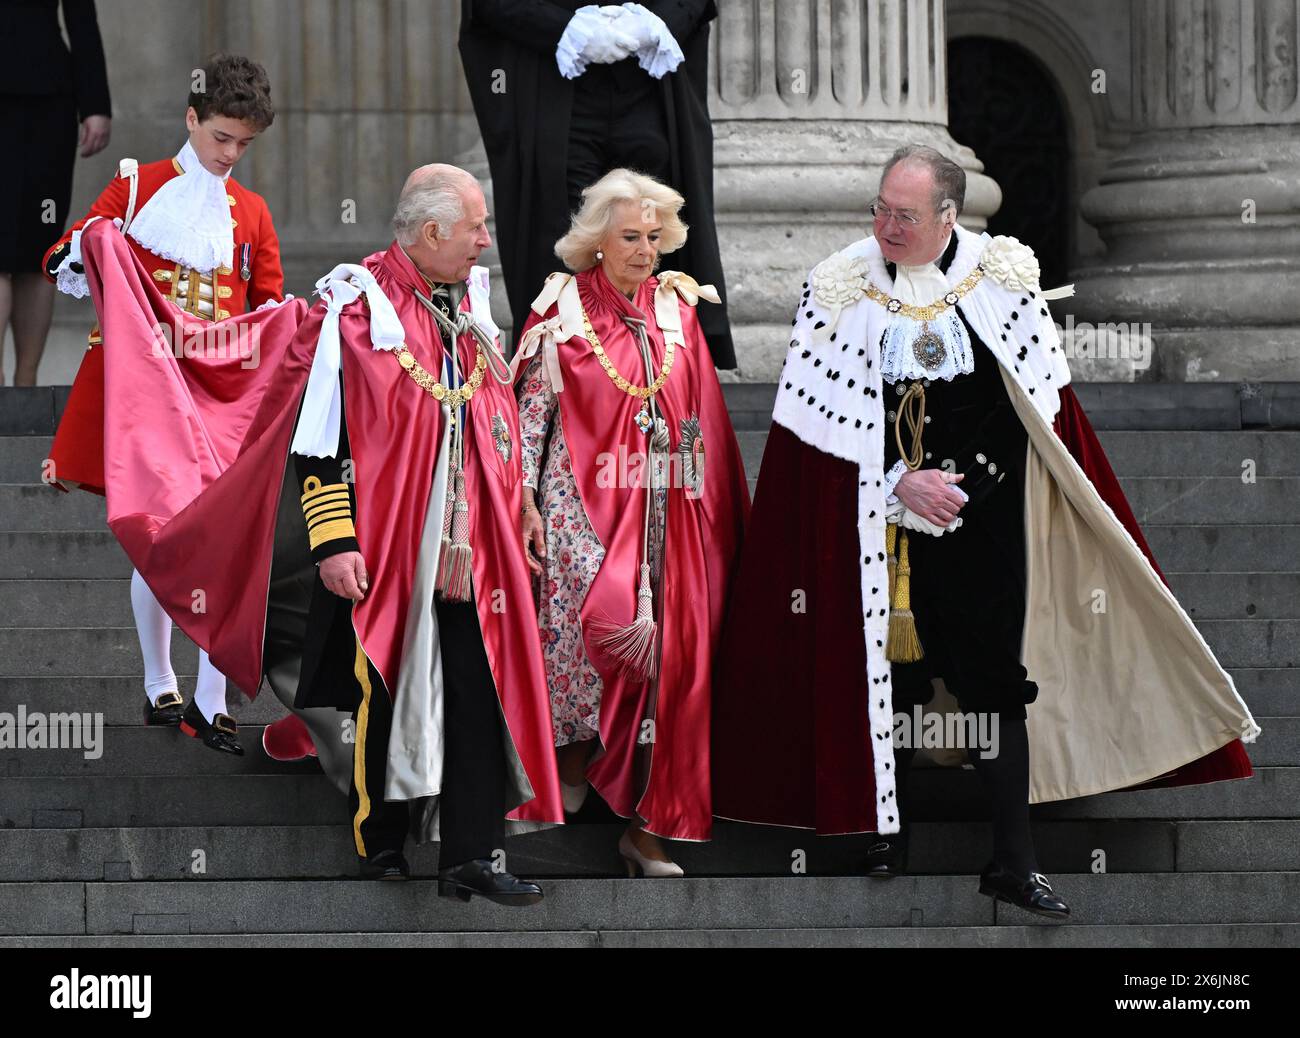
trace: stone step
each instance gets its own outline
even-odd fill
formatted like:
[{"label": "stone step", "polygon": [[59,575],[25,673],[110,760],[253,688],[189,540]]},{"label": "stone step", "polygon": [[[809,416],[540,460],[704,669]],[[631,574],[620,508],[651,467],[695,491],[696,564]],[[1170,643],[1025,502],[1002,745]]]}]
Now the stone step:
[{"label": "stone step", "polygon": [[[1254,462],[1254,474],[1259,480],[1300,476],[1300,433],[1279,431],[1212,432],[1109,431],[1098,434],[1116,473],[1121,477],[1229,478],[1240,481],[1247,460]],[[53,515],[55,529],[84,528],[64,525],[85,515],[91,521],[103,518],[103,499],[84,493],[63,494],[42,484],[42,467],[49,454],[51,437],[0,437],[0,484],[24,484],[46,492],[38,501],[40,517]],[[751,480],[757,477],[769,428],[765,422],[762,428],[736,430],[746,471]],[[40,529],[31,519],[16,527],[0,520],[0,529]],[[87,503],[78,505],[73,499],[84,499]],[[1235,503],[1229,514],[1241,507]]]},{"label": "stone step", "polygon": [[34,578],[26,579],[0,580],[0,599],[6,603],[4,625],[11,627],[39,626],[69,628],[96,627],[125,627],[134,624],[130,595],[131,580],[127,579],[76,579]]},{"label": "stone step", "polygon": [[[136,674],[119,676],[81,675],[46,677],[0,678],[0,713],[16,714],[20,704],[29,712],[95,711],[103,714],[103,724],[113,727],[143,725],[143,677],[137,670]],[[264,725],[283,717],[286,711],[274,694],[266,689],[250,703],[234,685],[227,684],[227,712],[244,725]],[[187,700],[192,697],[195,685],[196,649],[183,649],[173,656],[174,665],[179,665],[178,689]]]},{"label": "stone step", "polygon": [[[119,627],[133,624],[129,579],[84,580],[47,578],[0,580],[0,599],[6,603],[4,625],[15,627]],[[1300,572],[1273,573],[1166,573],[1176,596],[1193,619],[1300,619]]]},{"label": "stone step", "polygon": [[1121,477],[1120,482],[1140,526],[1213,524],[1226,527],[1253,524],[1300,524],[1300,477],[1262,478],[1245,485],[1239,477],[1192,477]]},{"label": "stone step", "polygon": [[[104,676],[135,675],[141,668],[138,637],[134,627],[96,628],[0,628],[0,677],[42,677],[91,673]],[[1196,626],[1224,668],[1278,667],[1285,668],[1300,665],[1300,620],[1201,620]],[[188,663],[192,654],[197,661],[197,651],[177,628],[173,629],[173,659],[186,670],[198,667]]]},{"label": "stone step", "polygon": [[[1147,430],[1143,431],[1110,430],[1097,433],[1115,473],[1122,477],[1230,477],[1240,479],[1247,461],[1251,461],[1257,478],[1300,476],[1300,431],[1262,430],[1216,432]],[[52,439],[48,436],[0,436],[0,483],[40,485],[43,465],[49,455]],[[740,423],[752,414],[748,411],[737,411],[737,434],[748,474],[756,477],[770,424],[770,406],[760,425],[743,428]]]},{"label": "stone step", "polygon": [[1300,924],[1248,923],[1117,925],[1079,923],[1063,926],[1018,925],[1004,912],[1006,920],[992,926],[948,927],[796,928],[665,930],[611,930],[393,933],[368,931],[357,933],[197,934],[109,936],[99,935],[0,937],[0,948],[60,949],[298,948],[740,948],[1027,948],[1300,948]]},{"label": "stone step", "polygon": [[1300,617],[1300,572],[1248,573],[1166,573],[1173,592],[1189,615],[1196,621],[1215,619],[1292,619]]},{"label": "stone step", "polygon": [[1194,572],[1209,573],[1232,572],[1295,572],[1300,554],[1300,525],[1264,525],[1242,526],[1206,525],[1154,525],[1143,531],[1158,565],[1167,572]]},{"label": "stone step", "polygon": [[[125,676],[142,674],[142,667],[138,637],[134,626],[123,627],[66,628],[24,628],[0,627],[0,678],[17,677],[47,677],[69,675]],[[197,647],[177,628],[173,626],[171,658],[181,672],[197,673]]]},{"label": "stone step", "polygon": [[49,455],[53,438],[49,436],[0,436],[0,483],[39,484],[42,480],[42,468]]},{"label": "stone step", "polygon": [[[1183,431],[1099,431],[1098,437],[1116,474],[1120,477],[1138,477],[1233,478],[1240,482],[1248,461],[1253,462],[1254,478],[1300,477],[1300,432],[1272,430],[1213,432]],[[747,474],[757,477],[770,425],[765,421],[759,428],[736,428]]]},{"label": "stone step", "polygon": [[80,579],[129,578],[132,570],[131,564],[110,531],[103,529],[98,531],[48,532],[44,531],[0,532],[0,579],[29,578]]},{"label": "stone step", "polygon": [[[623,879],[559,879],[545,882],[545,901],[521,911],[477,899],[467,904],[437,896],[434,881],[417,880],[396,884],[333,880],[17,883],[0,885],[0,933],[9,935],[104,934],[186,934],[403,932],[596,931],[802,930],[918,927],[1052,926],[979,894],[974,876],[913,876],[876,883],[859,877],[693,878],[651,883]],[[1300,922],[1300,872],[1264,873],[1171,873],[1078,875],[1057,886],[1070,903],[1075,925],[1092,926]]]},{"label": "stone step", "polygon": [[[272,760],[261,751],[262,726],[246,723],[240,724],[240,738],[246,754],[239,756],[213,751],[175,729],[143,726],[106,727],[100,722],[99,731],[94,731],[93,711],[85,707],[62,720],[45,722],[60,725],[60,748],[36,747],[4,748],[3,769],[9,779],[20,777],[214,775],[277,775],[289,773],[315,773],[318,769],[314,761],[284,764]],[[1263,734],[1246,749],[1255,767],[1300,767],[1300,717],[1259,718]],[[31,725],[31,707],[16,726]],[[339,712],[340,725],[350,716]]]},{"label": "stone step", "polygon": [[[1072,387],[1097,430],[1191,430],[1294,429],[1300,426],[1300,383],[1089,383],[1075,382]],[[51,436],[68,398],[70,385],[28,388],[0,387],[0,436]],[[777,391],[775,383],[743,383],[723,381],[724,396],[737,427],[767,428]]]},{"label": "stone step", "polygon": [[1231,477],[1240,480],[1247,461],[1252,461],[1255,477],[1300,477],[1300,432],[1274,430],[1223,432],[1167,431],[1112,431],[1099,432],[1098,437],[1117,476],[1212,477]]},{"label": "stone step", "polygon": [[[1300,523],[1300,476],[1264,477],[1246,485],[1237,477],[1205,477],[1124,476],[1120,482],[1141,525],[1217,524],[1222,525]],[[9,483],[0,485],[0,531],[92,531],[104,529],[106,522],[106,499],[83,492],[64,493],[50,486]],[[746,461],[746,470],[751,479],[757,479],[758,467]]]},{"label": "stone step", "polygon": [[[88,731],[85,714],[59,723],[65,734],[61,736],[61,748],[6,748],[3,754],[6,777],[106,776],[162,777],[181,774],[203,776],[309,774],[320,773],[315,760],[282,764],[266,756],[261,747],[263,727],[246,723],[239,725],[239,737],[245,752],[243,757],[211,750],[176,728],[148,727],[142,724],[126,727],[102,727],[96,735]],[[340,723],[350,717],[339,711]]]},{"label": "stone step", "polygon": [[1229,670],[1239,693],[1254,713],[1268,717],[1293,716],[1300,713],[1300,670],[1293,668],[1239,668]]},{"label": "stone step", "polygon": [[[92,710],[103,714],[105,726],[124,727],[142,724],[142,677],[138,672],[129,676],[75,675],[48,677],[0,677],[0,713],[15,713],[21,704],[29,711],[51,712]],[[1263,718],[1300,717],[1300,668],[1239,668],[1230,670],[1238,690],[1255,715]],[[273,694],[266,690],[250,703],[234,685],[227,685],[227,712],[246,725],[265,725],[284,715],[285,710]],[[195,651],[184,649],[172,657],[178,669],[179,690],[187,700],[193,695]]]},{"label": "stone step", "polygon": [[93,531],[106,529],[106,501],[104,497],[81,491],[64,492],[52,486],[12,483],[0,484],[0,531]]},{"label": "stone step", "polygon": [[[198,774],[180,765],[168,776],[112,775],[27,775],[4,779],[4,796],[0,804],[0,828],[96,828],[198,826],[335,825],[346,819],[345,798],[319,773],[307,773],[310,764],[276,765],[281,773]],[[1185,787],[1111,793],[1034,806],[1034,818],[1040,821],[1087,819],[1094,820],[1300,818],[1300,767],[1259,767],[1250,779]],[[912,813],[916,822],[986,820],[985,795],[976,775],[968,769],[917,768],[911,779],[915,794]],[[196,743],[176,747],[178,761],[217,755]]]},{"label": "stone step", "polygon": [[[355,877],[356,853],[349,824],[323,825],[0,830],[0,883],[30,881],[293,879]],[[1042,870],[1053,875],[1089,873],[1100,864],[1107,873],[1293,871],[1299,863],[1300,821],[1077,821],[1037,822],[1032,829]],[[787,875],[797,864],[810,875],[854,875],[860,873],[872,835],[818,838],[805,831],[719,822],[709,843],[672,843],[670,852],[690,876]],[[625,868],[616,851],[622,824],[578,823],[504,840],[507,868],[521,875],[551,877],[622,876]],[[977,874],[989,858],[989,827],[982,822],[920,823],[912,827],[908,869],[913,875]],[[415,876],[436,876],[437,844],[407,847]]]},{"label": "stone step", "polygon": [[[1144,532],[1159,564],[1167,572],[1238,572],[1295,573],[1300,553],[1300,525],[1263,525],[1245,526],[1209,525],[1152,525]],[[0,579],[118,579],[130,577],[131,565],[111,533],[105,529],[94,531],[0,531]]]},{"label": "stone step", "polygon": [[[66,628],[89,627],[121,627],[133,624],[129,579],[79,579],[36,578],[0,580],[0,599],[6,603],[5,626],[18,627],[44,626]],[[1166,573],[1176,597],[1194,620],[1231,619],[1300,619],[1300,572],[1249,573]]]}]

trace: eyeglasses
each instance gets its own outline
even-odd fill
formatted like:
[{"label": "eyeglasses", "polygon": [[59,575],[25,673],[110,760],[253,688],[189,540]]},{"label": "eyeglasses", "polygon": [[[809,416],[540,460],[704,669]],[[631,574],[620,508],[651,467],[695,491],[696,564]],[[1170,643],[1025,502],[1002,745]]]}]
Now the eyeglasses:
[{"label": "eyeglasses", "polygon": [[900,226],[911,228],[921,226],[922,219],[910,213],[896,213],[876,199],[867,207],[873,218],[887,222],[892,218],[897,221]]}]

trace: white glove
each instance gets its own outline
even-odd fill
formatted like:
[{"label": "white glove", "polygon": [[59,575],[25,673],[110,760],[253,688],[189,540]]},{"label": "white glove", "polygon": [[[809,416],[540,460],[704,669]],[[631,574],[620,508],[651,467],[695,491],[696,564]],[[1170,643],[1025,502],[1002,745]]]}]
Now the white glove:
[{"label": "white glove", "polygon": [[[907,529],[935,536],[953,532],[962,525],[963,520],[960,515],[945,527],[933,523],[907,508],[902,502],[895,498],[887,502],[885,516],[887,522],[895,523]],[[967,500],[968,496],[958,488],[954,488]]]},{"label": "white glove", "polygon": [[556,54],[557,65],[562,75],[570,79],[580,76],[591,62],[600,64],[617,62],[637,51],[639,42],[636,36],[629,35],[621,24],[625,12],[622,8],[612,5],[601,7],[590,5],[578,9],[572,17],[560,39]]},{"label": "white glove", "polygon": [[622,17],[617,25],[624,33],[638,42],[635,51],[641,68],[657,80],[669,72],[674,72],[684,60],[684,55],[677,41],[662,19],[639,3],[628,2],[621,5]]},{"label": "white glove", "polygon": [[255,312],[275,308],[295,298],[295,296],[291,293],[285,296],[283,300],[268,299],[262,304],[255,308]]},{"label": "white glove", "polygon": [[962,517],[958,516],[946,527],[937,525],[910,510],[904,506],[898,518],[898,524],[907,529],[925,533],[937,537],[945,533],[951,533],[961,526],[963,521]]}]

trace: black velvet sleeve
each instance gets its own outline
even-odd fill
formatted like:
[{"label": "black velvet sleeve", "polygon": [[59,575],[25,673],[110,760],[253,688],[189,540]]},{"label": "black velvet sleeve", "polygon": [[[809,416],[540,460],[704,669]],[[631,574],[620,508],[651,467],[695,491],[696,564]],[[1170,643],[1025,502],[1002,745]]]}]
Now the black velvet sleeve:
[{"label": "black velvet sleeve", "polygon": [[546,0],[464,0],[462,7],[462,28],[496,33],[530,49],[554,52],[574,12]]},{"label": "black velvet sleeve", "polygon": [[111,105],[104,53],[93,0],[62,0],[63,17],[69,39],[76,98],[79,118],[83,120],[90,115],[111,116]]}]

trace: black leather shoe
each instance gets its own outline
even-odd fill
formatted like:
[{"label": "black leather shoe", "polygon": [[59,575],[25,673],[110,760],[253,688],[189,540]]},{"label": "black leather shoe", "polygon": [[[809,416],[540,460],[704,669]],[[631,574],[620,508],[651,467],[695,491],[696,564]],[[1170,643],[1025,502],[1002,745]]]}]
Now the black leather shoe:
[{"label": "black leather shoe", "polygon": [[867,851],[865,874],[872,878],[890,878],[907,873],[907,840],[895,837],[880,837]]},{"label": "black leather shoe", "polygon": [[543,891],[537,884],[521,880],[507,872],[493,872],[492,861],[485,859],[476,859],[452,868],[439,870],[438,891],[440,896],[457,898],[467,902],[476,895],[504,905],[519,906],[535,904],[543,900]]},{"label": "black leather shoe", "polygon": [[245,753],[239,741],[237,725],[234,719],[224,713],[215,713],[213,722],[209,723],[204,717],[196,702],[192,700],[183,713],[180,725],[181,731],[190,736],[201,739],[204,745],[215,750],[240,756]]},{"label": "black leather shoe", "polygon": [[178,691],[165,691],[159,695],[157,701],[152,703],[146,695],[144,714],[146,725],[176,727],[181,723],[184,700]]},{"label": "black leather shoe", "polygon": [[1063,921],[1070,917],[1070,909],[1060,896],[1056,894],[1045,876],[1037,872],[1030,873],[1028,877],[1020,877],[995,865],[990,865],[981,873],[979,892],[998,901],[1003,901],[1039,915]]},{"label": "black leather shoe", "polygon": [[409,879],[410,871],[409,864],[400,850],[387,849],[358,860],[361,878],[389,881],[399,881]]}]

